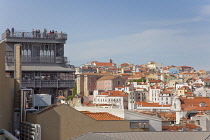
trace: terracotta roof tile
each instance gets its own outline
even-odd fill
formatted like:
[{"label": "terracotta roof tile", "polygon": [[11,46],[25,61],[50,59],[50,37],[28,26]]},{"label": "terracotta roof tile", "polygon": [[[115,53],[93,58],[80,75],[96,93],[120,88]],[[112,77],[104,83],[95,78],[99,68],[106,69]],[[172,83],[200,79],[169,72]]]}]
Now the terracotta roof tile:
[{"label": "terracotta roof tile", "polygon": [[195,129],[199,127],[194,124],[186,123],[184,124],[186,125],[179,126],[181,125],[177,126],[162,126],[162,129],[166,131],[166,130],[169,131],[177,131],[183,129],[185,127],[189,130],[187,131],[192,131],[190,130]]},{"label": "terracotta roof tile", "polygon": [[98,66],[113,66],[114,64],[113,63],[105,62],[92,62],[90,63],[95,63],[97,67]]},{"label": "terracotta roof tile", "polygon": [[160,105],[157,103],[149,103],[145,101],[141,101],[143,102],[135,102],[136,105],[141,105],[141,107],[169,107],[172,105]]},{"label": "terracotta roof tile", "polygon": [[96,120],[123,120],[123,118],[118,117],[114,115],[110,114],[106,112],[95,112],[97,113],[86,111],[80,111],[83,113],[92,118]]},{"label": "terracotta roof tile", "polygon": [[122,96],[128,96],[128,93],[120,91],[104,91],[104,92],[99,95],[103,95],[114,96],[124,97]]}]

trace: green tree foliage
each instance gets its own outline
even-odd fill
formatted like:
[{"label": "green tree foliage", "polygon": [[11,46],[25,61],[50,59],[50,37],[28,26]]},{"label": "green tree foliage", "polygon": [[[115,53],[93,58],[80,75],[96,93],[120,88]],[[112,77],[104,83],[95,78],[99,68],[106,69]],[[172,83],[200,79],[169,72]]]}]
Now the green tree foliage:
[{"label": "green tree foliage", "polygon": [[72,87],[72,95],[68,96],[67,99],[68,100],[72,99],[76,96],[74,95],[77,95],[77,87],[76,85],[73,89]]},{"label": "green tree foliage", "polygon": [[143,77],[139,79],[135,79],[128,81],[131,82],[146,82],[146,78]]}]

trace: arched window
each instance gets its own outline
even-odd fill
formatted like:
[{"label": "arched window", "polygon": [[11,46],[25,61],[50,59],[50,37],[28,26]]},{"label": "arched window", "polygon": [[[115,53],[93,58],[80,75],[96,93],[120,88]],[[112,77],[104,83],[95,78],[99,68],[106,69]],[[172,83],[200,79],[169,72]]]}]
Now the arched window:
[{"label": "arched window", "polygon": [[24,50],[23,51],[22,49],[21,54],[24,55]]},{"label": "arched window", "polygon": [[51,50],[51,57],[54,57],[54,50]]},{"label": "arched window", "polygon": [[31,50],[28,50],[28,56],[31,56]]},{"label": "arched window", "polygon": [[24,56],[27,56],[27,51],[28,50],[24,49]]},{"label": "arched window", "polygon": [[50,54],[50,50],[47,51],[47,56],[50,56],[51,52]]},{"label": "arched window", "polygon": [[43,50],[40,50],[40,56],[43,56],[44,55]]},{"label": "arched window", "polygon": [[42,55],[46,56],[47,55],[47,51],[45,50],[44,49],[44,54]]}]

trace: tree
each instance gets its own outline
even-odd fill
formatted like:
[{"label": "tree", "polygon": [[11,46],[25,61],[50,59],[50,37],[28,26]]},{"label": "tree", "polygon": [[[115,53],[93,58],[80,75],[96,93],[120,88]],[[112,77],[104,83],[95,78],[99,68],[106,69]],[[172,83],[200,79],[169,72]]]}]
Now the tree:
[{"label": "tree", "polygon": [[146,78],[144,77],[143,77],[139,79],[135,79],[128,81],[131,82],[146,82]]},{"label": "tree", "polygon": [[76,96],[74,95],[77,95],[77,87],[76,85],[73,89],[72,87],[72,95],[68,96],[67,99],[68,100],[72,99]]}]

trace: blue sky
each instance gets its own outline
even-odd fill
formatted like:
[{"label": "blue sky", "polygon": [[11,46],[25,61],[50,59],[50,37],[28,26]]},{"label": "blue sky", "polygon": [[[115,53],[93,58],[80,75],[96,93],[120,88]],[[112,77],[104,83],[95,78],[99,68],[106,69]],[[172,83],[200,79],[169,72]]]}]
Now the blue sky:
[{"label": "blue sky", "polygon": [[210,10],[210,0],[152,0],[59,0],[34,0],[0,0],[0,32],[2,33],[7,28],[13,27],[18,31],[30,31],[33,29],[44,29],[62,31],[68,33],[68,40],[66,44],[65,56],[69,58],[71,64],[77,66],[95,60],[107,62],[111,57],[115,63],[119,64],[126,62],[137,64],[143,64],[149,61],[154,61],[168,65],[189,65],[199,69],[210,70]]}]

